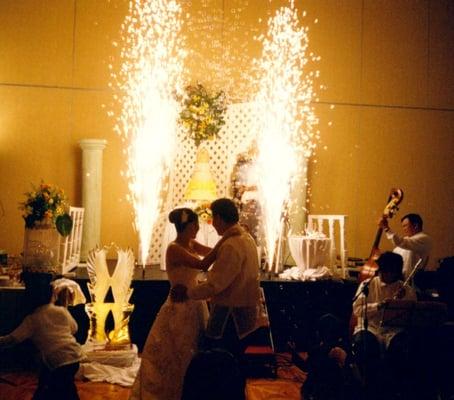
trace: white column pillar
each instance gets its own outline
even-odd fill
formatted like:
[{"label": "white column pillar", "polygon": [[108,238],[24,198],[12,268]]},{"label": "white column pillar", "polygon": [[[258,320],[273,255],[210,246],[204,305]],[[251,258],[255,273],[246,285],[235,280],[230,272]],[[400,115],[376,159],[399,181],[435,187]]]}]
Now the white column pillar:
[{"label": "white column pillar", "polygon": [[103,151],[107,143],[105,139],[83,139],[78,142],[82,150],[82,204],[85,210],[82,240],[81,257],[81,261],[86,261],[88,252],[97,245],[101,245],[100,241],[101,231],[101,209],[102,187],[102,161]]}]

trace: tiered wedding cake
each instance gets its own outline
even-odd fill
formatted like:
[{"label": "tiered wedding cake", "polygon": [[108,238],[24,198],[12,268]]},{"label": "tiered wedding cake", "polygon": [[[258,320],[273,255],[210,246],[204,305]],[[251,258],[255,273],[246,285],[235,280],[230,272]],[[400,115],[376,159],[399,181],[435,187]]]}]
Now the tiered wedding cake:
[{"label": "tiered wedding cake", "polygon": [[209,156],[208,151],[204,148],[199,148],[193,173],[185,192],[185,198],[188,200],[204,201],[217,199],[216,184],[211,173],[209,163]]}]

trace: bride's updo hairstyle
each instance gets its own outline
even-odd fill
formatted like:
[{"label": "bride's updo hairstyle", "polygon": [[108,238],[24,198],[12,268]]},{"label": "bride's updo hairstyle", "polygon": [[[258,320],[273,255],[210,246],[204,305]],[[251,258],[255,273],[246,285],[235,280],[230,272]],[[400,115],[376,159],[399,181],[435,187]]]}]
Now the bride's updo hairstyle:
[{"label": "bride's updo hairstyle", "polygon": [[189,208],[176,208],[170,212],[168,217],[170,222],[174,224],[177,231],[179,233],[183,231],[190,222],[198,221],[198,215],[194,211]]}]

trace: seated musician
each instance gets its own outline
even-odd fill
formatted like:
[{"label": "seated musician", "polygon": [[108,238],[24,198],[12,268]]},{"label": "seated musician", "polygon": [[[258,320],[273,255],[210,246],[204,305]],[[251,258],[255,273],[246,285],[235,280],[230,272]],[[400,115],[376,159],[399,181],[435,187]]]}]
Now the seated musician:
[{"label": "seated musician", "polygon": [[[383,368],[383,362],[388,363],[391,358],[394,367],[405,368],[400,362],[398,367],[395,362],[397,355],[406,348],[405,334],[401,334],[404,328],[398,327],[381,326],[383,311],[386,302],[393,299],[416,300],[416,294],[413,288],[409,287],[403,288],[402,274],[403,262],[401,255],[391,252],[385,252],[377,259],[378,269],[378,276],[362,282],[358,289],[353,305],[353,312],[357,319],[352,344],[352,352],[358,367],[370,375],[377,377],[376,371]],[[368,380],[372,380],[369,375]]]},{"label": "seated musician", "polygon": [[440,298],[447,306],[448,318],[448,322],[443,325],[440,330],[437,339],[437,345],[440,350],[439,353],[438,367],[436,369],[440,383],[440,387],[442,394],[441,398],[445,399],[454,399],[454,381],[452,378],[452,369],[445,366],[451,365],[454,355],[454,257],[448,257],[441,260],[439,268],[437,271],[437,287]]},{"label": "seated musician", "polygon": [[[403,261],[401,256],[392,252],[385,252],[377,259],[378,269],[378,275],[370,279],[363,282],[359,287],[353,305],[353,312],[357,318],[357,323],[354,330],[354,335],[365,329],[365,320],[367,320],[367,329],[377,337],[378,341],[387,347],[394,336],[400,331],[398,327],[381,327],[382,311],[387,300],[397,299],[412,300],[416,300],[416,295],[414,290],[410,287],[401,288],[403,284],[402,277],[402,273]],[[364,288],[368,288],[368,294],[364,292]],[[365,313],[367,309],[367,316]]]}]

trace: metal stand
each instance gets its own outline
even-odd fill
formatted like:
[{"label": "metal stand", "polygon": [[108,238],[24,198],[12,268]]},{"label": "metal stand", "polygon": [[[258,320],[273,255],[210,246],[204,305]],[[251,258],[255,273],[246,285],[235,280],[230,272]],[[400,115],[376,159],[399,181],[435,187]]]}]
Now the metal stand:
[{"label": "metal stand", "polygon": [[368,328],[368,318],[367,313],[369,289],[369,285],[373,278],[365,282],[358,293],[354,298],[352,302],[356,301],[360,295],[364,294],[363,313],[362,311],[364,337],[361,344],[362,352],[362,356],[360,369],[364,388],[367,388],[368,382],[368,366],[366,360],[368,353],[367,354],[368,347],[367,349],[368,334],[367,336]]}]

